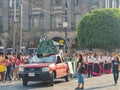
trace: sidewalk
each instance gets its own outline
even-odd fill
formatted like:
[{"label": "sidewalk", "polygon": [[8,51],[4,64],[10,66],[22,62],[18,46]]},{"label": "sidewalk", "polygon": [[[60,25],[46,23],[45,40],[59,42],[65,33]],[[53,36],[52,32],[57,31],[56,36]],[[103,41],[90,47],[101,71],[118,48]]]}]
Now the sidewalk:
[{"label": "sidewalk", "polygon": [[[115,87],[114,83],[113,76],[112,74],[106,74],[101,76],[89,78],[85,78],[85,85],[84,89],[85,88],[84,90],[120,90],[120,76],[118,82],[118,83]],[[75,89],[77,86],[77,78],[72,79],[70,82],[66,82],[62,79],[59,79],[62,81],[61,84],[59,80],[58,82],[60,83],[54,83],[56,84],[52,87],[41,86],[39,85],[36,89],[36,85],[34,86],[35,85],[31,86],[28,86],[28,90],[40,90],[38,89],[45,90],[75,90]],[[0,82],[0,86],[13,85],[13,87],[14,89],[15,85],[17,85],[16,88],[20,87],[24,89],[25,90],[27,90],[23,88],[26,88],[22,86],[22,81],[11,81],[13,82],[8,82],[4,83]],[[30,89],[30,87],[34,88],[35,89]],[[18,90],[17,88],[16,90]]]},{"label": "sidewalk", "polygon": [[85,78],[85,90],[120,90],[120,79],[119,77],[118,84],[116,86],[114,85],[113,74],[106,74],[101,76],[89,78]]},{"label": "sidewalk", "polygon": [[11,81],[2,81],[4,82],[0,81],[0,86],[6,85],[10,85],[14,84],[21,83],[21,80],[15,80]]},{"label": "sidewalk", "polygon": [[[114,85],[113,76],[112,74],[106,74],[101,76],[89,78],[85,78],[85,83],[84,90],[120,90],[120,77],[118,83],[116,86]],[[77,78],[74,78],[76,79],[69,81],[71,82],[65,83],[67,82],[59,84],[58,85],[54,85],[54,87],[49,87],[49,90],[77,90],[75,89],[77,86]],[[42,89],[45,90],[47,89]]]}]

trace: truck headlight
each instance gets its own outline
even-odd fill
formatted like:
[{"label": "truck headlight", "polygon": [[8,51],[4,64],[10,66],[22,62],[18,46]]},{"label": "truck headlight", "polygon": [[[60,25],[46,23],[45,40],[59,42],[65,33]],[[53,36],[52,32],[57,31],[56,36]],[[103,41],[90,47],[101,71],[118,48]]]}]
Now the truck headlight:
[{"label": "truck headlight", "polygon": [[23,72],[24,70],[23,66],[22,68],[21,66],[19,69],[20,72]]},{"label": "truck headlight", "polygon": [[42,67],[42,72],[48,72],[50,70],[49,67],[44,67],[43,69]]}]

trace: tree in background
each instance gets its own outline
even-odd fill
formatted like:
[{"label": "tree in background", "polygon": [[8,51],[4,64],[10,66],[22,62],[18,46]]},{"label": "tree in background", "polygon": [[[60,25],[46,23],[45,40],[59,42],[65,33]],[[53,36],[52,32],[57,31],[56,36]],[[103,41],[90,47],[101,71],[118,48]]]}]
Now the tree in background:
[{"label": "tree in background", "polygon": [[[33,48],[38,47],[39,42],[41,35],[40,31],[36,29],[34,30],[23,32],[22,38],[23,42],[22,41],[23,46],[28,47],[35,47]],[[6,48],[10,48],[13,47],[13,32],[12,32],[6,31],[8,32],[6,32],[1,33],[0,31],[0,46],[6,45],[5,46]],[[16,38],[15,42],[16,46],[19,46],[20,40],[20,32],[19,31],[21,30],[16,30],[15,38]]]},{"label": "tree in background", "polygon": [[110,53],[113,50],[120,48],[120,41],[119,43],[120,37],[120,10],[118,9],[101,9],[97,10],[93,10],[90,14],[86,14],[80,21],[78,25],[77,32],[77,37],[78,43],[81,48],[86,48],[90,49],[97,48],[109,51]]},{"label": "tree in background", "polygon": [[12,48],[13,46],[13,32],[8,32],[7,31],[8,35],[5,40],[6,42],[6,48]]},{"label": "tree in background", "polygon": [[38,47],[39,42],[41,35],[41,31],[40,33],[39,29],[36,29],[32,30],[28,32],[25,33],[24,37],[23,42],[27,42],[28,47],[30,47],[34,48]]}]

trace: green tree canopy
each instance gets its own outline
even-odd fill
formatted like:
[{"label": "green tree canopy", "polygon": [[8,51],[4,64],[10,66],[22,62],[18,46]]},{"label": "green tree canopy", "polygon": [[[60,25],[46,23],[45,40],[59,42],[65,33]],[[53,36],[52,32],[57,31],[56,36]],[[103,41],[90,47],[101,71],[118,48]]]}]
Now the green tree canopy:
[{"label": "green tree canopy", "polygon": [[81,48],[87,48],[91,49],[95,48],[104,49],[109,51],[120,48],[120,41],[119,43],[120,37],[120,10],[118,9],[101,9],[97,10],[93,10],[90,14],[86,14],[80,21],[78,25],[77,32],[78,43]]}]

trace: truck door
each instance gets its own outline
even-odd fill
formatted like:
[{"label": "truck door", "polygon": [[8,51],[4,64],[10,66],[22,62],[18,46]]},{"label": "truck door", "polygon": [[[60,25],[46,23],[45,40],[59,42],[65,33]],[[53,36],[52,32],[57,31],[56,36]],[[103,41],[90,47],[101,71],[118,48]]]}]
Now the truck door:
[{"label": "truck door", "polygon": [[60,56],[57,56],[56,59],[56,67],[57,77],[59,77],[63,76],[63,71],[62,62]]}]

